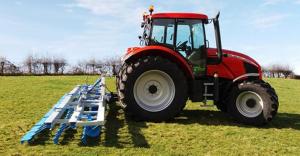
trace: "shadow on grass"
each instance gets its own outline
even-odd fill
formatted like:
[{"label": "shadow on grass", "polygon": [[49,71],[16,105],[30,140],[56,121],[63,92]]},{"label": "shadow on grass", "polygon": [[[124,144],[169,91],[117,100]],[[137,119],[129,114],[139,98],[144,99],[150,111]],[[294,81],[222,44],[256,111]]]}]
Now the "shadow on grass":
[{"label": "shadow on grass", "polygon": [[[130,119],[126,118],[121,107],[115,104],[111,104],[107,115],[107,119],[104,130],[102,130],[102,133],[104,140],[100,140],[100,137],[96,139],[89,138],[87,146],[94,146],[103,145],[107,147],[111,147],[122,148],[130,146],[141,148],[150,148],[150,146],[146,139],[141,130],[146,127],[147,129],[146,122],[136,122]],[[235,120],[228,115],[219,111],[207,110],[183,110],[179,116],[172,120],[167,123],[172,123],[188,125],[197,123],[203,125],[208,125],[221,126],[223,125],[249,128],[254,126],[249,126],[235,122]],[[270,128],[283,129],[288,128],[298,130],[300,130],[300,114],[282,113],[278,113],[272,122],[264,126],[257,128],[262,128],[266,129]],[[29,144],[32,145],[45,145],[45,142],[49,140],[51,136],[50,130],[46,130],[36,137],[38,138]],[[60,142],[61,145],[66,145],[74,139],[74,135],[76,132],[76,130],[68,130],[64,133],[63,138]],[[129,141],[123,138],[122,131],[125,129],[129,130],[124,133],[130,133],[124,136],[129,135],[130,139]],[[78,145],[83,146],[82,143]]]},{"label": "shadow on grass", "polygon": [[121,143],[120,140],[119,133],[121,128],[125,127],[126,124],[131,140],[132,141],[128,144],[133,144],[134,147],[144,148],[148,148],[150,147],[146,139],[141,132],[141,128],[146,128],[146,123],[144,122],[135,122],[131,120],[126,117],[124,118],[120,117],[121,112],[123,117],[123,111],[121,107],[115,104],[111,104],[108,112],[107,119],[105,126],[105,136],[104,145],[108,147],[112,147],[123,148],[124,142]]},{"label": "shadow on grass", "polygon": [[109,110],[106,119],[105,130],[104,134],[105,136],[104,145],[108,147],[113,147],[122,148],[122,146],[119,141],[119,137],[118,135],[119,131],[124,125],[125,120],[123,119],[118,118],[119,112],[118,113],[119,109],[116,107],[119,107],[115,104],[111,104],[109,107]]},{"label": "shadow on grass", "polygon": [[77,144],[82,147],[92,147],[101,145],[101,141],[100,137],[94,137],[96,138],[89,137],[85,138],[87,139],[87,144],[82,144],[84,143],[80,142]]},{"label": "shadow on grass", "polygon": [[136,122],[132,120],[126,116],[126,122],[127,120],[126,125],[127,123],[129,134],[130,132],[131,139],[134,145],[134,147],[145,148],[150,148],[150,146],[147,141],[144,135],[142,134],[141,129],[143,128],[147,128],[147,126],[145,122]]},{"label": "shadow on grass", "polygon": [[[228,126],[249,127],[254,127],[238,123],[231,117],[225,113],[219,111],[203,110],[184,110],[180,115],[180,116],[169,122],[181,124],[191,124],[198,123],[202,125],[224,125]],[[274,119],[268,124],[264,126],[258,127],[259,128],[276,128],[278,129],[289,128],[297,130],[300,130],[300,114],[280,113],[278,113]]]},{"label": "shadow on grass", "polygon": [[[79,146],[87,146],[91,147],[94,146],[103,145],[107,147],[124,148],[125,146],[143,148],[148,148],[150,147],[146,139],[141,132],[141,129],[146,127],[146,123],[144,122],[135,122],[125,117],[123,110],[121,107],[114,103],[115,104],[110,104],[107,113],[105,127],[102,131],[102,135],[104,135],[104,140],[100,140],[100,136],[99,138],[88,138],[88,144],[86,145],[81,144],[83,143],[79,143]],[[130,141],[126,140],[126,141],[120,139],[121,131],[122,128],[127,128],[128,130],[129,131],[125,131],[129,133]]]},{"label": "shadow on grass", "polygon": [[[46,142],[53,141],[53,136],[51,134],[51,130],[47,129],[46,129],[41,132],[41,133],[36,136],[34,140],[33,140],[28,143],[30,146],[45,145],[46,145]],[[75,133],[77,133],[77,130],[69,129],[67,130],[63,133],[61,141],[58,143],[61,145],[68,145],[70,141],[72,141],[75,137]]]},{"label": "shadow on grass", "polygon": [[46,129],[44,130],[34,138],[37,138],[32,141],[28,142],[28,145],[33,146],[41,145],[45,145],[47,141],[49,141],[51,138],[51,131],[48,129]]},{"label": "shadow on grass", "polygon": [[61,138],[64,138],[60,141],[60,145],[69,145],[67,144],[75,138],[75,133],[77,133],[77,130],[72,129],[68,129],[63,133],[63,137]]}]

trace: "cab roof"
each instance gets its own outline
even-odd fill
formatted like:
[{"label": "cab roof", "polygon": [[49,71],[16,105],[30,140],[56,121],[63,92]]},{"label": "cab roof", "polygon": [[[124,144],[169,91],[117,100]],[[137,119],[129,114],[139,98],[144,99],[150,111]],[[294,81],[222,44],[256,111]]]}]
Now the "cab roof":
[{"label": "cab roof", "polygon": [[156,13],[152,15],[152,17],[153,19],[158,18],[177,18],[192,19],[196,19],[207,20],[208,18],[208,16],[204,14],[194,13]]}]

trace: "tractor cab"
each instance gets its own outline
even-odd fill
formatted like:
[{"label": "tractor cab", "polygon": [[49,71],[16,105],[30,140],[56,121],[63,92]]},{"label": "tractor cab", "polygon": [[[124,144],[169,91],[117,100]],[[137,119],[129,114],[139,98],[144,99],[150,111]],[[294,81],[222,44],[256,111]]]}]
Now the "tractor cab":
[{"label": "tractor cab", "polygon": [[[151,6],[150,10],[150,15],[144,14],[144,20],[142,26],[144,29],[144,33],[142,37],[140,37],[141,43],[147,46],[161,46],[166,47],[173,50],[177,52],[189,62],[193,67],[194,77],[201,77],[206,76],[207,64],[217,64],[221,62],[222,51],[220,39],[219,27],[218,20],[218,16],[214,20],[209,20],[207,16],[203,14],[189,13],[162,13],[152,14],[153,9]],[[211,21],[214,21],[215,25],[217,44],[218,42],[218,53],[221,53],[216,55],[216,57],[210,58],[208,61],[207,54],[207,49],[208,47],[205,32],[205,24],[207,24]]]}]

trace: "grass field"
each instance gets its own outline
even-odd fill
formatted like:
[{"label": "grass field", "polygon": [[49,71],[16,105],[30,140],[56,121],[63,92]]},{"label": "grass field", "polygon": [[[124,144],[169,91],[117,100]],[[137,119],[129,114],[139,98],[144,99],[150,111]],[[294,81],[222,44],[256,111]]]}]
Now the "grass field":
[{"label": "grass field", "polygon": [[[280,104],[279,113],[272,123],[264,127],[259,128],[238,124],[231,118],[213,108],[201,108],[199,103],[189,103],[182,114],[173,121],[166,123],[134,122],[125,118],[123,113],[119,106],[111,106],[108,115],[106,126],[100,139],[86,147],[80,144],[81,130],[73,131],[67,131],[61,138],[60,145],[54,145],[52,139],[54,132],[45,132],[41,135],[31,144],[20,145],[20,139],[24,133],[30,129],[32,125],[40,119],[64,93],[68,92],[77,84],[85,83],[85,77],[76,76],[72,77],[0,77],[0,155],[114,155],[299,155],[300,151],[300,81],[293,80],[273,79],[267,80],[275,87],[280,99]],[[108,87],[115,91],[114,79],[107,79]],[[92,82],[98,77],[90,77],[88,81]]]}]

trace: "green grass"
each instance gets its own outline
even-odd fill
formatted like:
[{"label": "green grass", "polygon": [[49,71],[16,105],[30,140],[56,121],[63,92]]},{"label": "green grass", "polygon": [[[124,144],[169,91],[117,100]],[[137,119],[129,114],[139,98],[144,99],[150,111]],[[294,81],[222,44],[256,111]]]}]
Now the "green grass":
[{"label": "green grass", "polygon": [[[81,84],[85,83],[85,77],[81,76],[67,77],[62,76],[60,77],[0,77],[0,155],[109,155],[221,155],[299,155],[300,149],[300,81],[293,80],[273,79],[268,80],[276,89],[279,96],[280,104],[279,113],[272,123],[264,127],[259,128],[238,124],[231,118],[213,108],[201,108],[199,103],[189,103],[181,115],[173,121],[166,123],[134,122],[125,118],[122,109],[118,106],[111,106],[108,115],[106,126],[100,139],[86,147],[80,145],[80,139],[82,130],[80,128],[75,131],[67,131],[60,139],[60,145],[53,145],[52,138],[55,131],[49,133],[44,132],[31,144],[20,145],[20,140],[24,133],[30,129],[52,106],[64,93],[68,92],[77,84]],[[114,79],[107,79],[108,87],[115,91]],[[98,77],[90,77],[89,82],[90,84]]]}]

